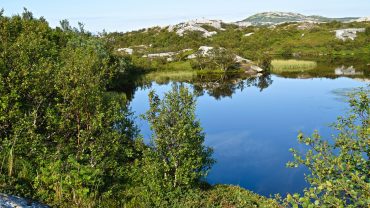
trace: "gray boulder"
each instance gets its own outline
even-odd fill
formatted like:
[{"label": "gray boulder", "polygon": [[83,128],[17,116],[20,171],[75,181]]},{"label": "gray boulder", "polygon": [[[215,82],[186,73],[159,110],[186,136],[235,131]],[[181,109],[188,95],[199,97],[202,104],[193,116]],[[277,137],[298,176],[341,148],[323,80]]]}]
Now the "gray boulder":
[{"label": "gray boulder", "polygon": [[30,200],[15,196],[4,194],[0,193],[0,207],[3,208],[49,208],[49,206],[44,205],[40,203],[36,202]]}]

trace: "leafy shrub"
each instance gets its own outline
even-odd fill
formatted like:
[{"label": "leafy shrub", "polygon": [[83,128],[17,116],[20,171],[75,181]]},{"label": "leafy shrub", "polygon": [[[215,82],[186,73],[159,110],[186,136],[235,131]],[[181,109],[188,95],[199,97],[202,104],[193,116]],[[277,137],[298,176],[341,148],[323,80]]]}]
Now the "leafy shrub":
[{"label": "leafy shrub", "polygon": [[296,194],[287,196],[286,201],[286,206],[299,207],[297,206],[308,207],[370,207],[370,163],[369,165],[370,151],[369,139],[370,131],[370,122],[369,89],[364,89],[350,97],[351,113],[346,117],[339,117],[337,123],[332,126],[339,132],[332,141],[322,139],[320,135],[316,132],[310,137],[306,137],[301,134],[298,137],[299,142],[307,145],[310,149],[304,154],[300,154],[297,150],[291,149],[295,159],[293,162],[288,163],[288,167],[296,167],[300,165],[306,166],[311,172],[306,178],[310,185],[310,187],[304,190],[303,196]]}]

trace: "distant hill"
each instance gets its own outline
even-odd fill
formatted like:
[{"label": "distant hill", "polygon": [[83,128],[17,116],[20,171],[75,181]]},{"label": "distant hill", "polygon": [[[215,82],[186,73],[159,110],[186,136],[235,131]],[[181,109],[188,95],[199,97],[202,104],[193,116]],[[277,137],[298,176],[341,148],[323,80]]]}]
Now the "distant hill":
[{"label": "distant hill", "polygon": [[288,22],[327,22],[336,21],[345,22],[354,21],[358,19],[360,17],[353,17],[335,18],[331,18],[320,16],[314,15],[310,16],[306,16],[298,13],[286,12],[262,12],[264,13],[259,13],[251,16],[241,21],[237,22],[237,24],[252,25],[260,26],[261,25],[273,25],[280,24]]}]

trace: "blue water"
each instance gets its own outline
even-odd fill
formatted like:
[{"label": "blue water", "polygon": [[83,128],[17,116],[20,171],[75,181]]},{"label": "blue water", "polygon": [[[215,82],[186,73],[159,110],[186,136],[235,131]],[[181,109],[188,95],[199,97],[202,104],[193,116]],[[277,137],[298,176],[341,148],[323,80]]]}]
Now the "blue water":
[{"label": "blue water", "polygon": [[[266,196],[279,193],[283,195],[287,193],[301,192],[307,185],[304,179],[304,173],[308,172],[303,168],[292,169],[286,167],[286,162],[292,160],[292,156],[288,149],[292,147],[303,151],[306,146],[298,144],[297,139],[298,132],[302,131],[308,135],[317,129],[324,138],[330,138],[334,132],[328,127],[339,115],[343,115],[348,109],[345,96],[337,92],[345,92],[354,88],[366,86],[366,83],[348,78],[329,79],[325,78],[301,79],[284,78],[272,76],[272,84],[262,91],[256,87],[247,87],[242,90],[238,89],[229,97],[225,97],[218,99],[209,95],[207,91],[197,99],[197,109],[196,113],[206,134],[205,144],[214,148],[214,158],[218,161],[213,167],[207,179],[212,184],[232,184],[240,186]],[[160,96],[171,89],[171,83],[160,85],[154,82],[149,89],[138,89],[135,94],[130,106],[137,116],[148,110],[148,91],[153,88]],[[151,134],[148,125],[144,120],[136,119],[143,137],[148,141]],[[186,85],[192,87],[191,83]]]}]

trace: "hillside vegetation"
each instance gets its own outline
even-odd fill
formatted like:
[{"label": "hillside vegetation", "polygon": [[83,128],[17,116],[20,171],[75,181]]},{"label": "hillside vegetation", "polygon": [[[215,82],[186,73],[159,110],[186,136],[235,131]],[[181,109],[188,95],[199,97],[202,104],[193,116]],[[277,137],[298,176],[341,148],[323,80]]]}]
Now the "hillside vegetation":
[{"label": "hillside vegetation", "polygon": [[[125,45],[150,44],[145,50],[176,50],[191,45],[195,48],[207,41],[226,48],[222,43],[230,43],[230,50],[242,51],[230,37],[240,37],[239,41],[244,42],[243,33],[251,30],[263,36],[263,30],[285,39],[280,32],[284,31],[292,37],[298,36],[298,31],[291,29],[292,25],[279,26],[277,30],[266,28],[249,28],[241,30],[232,26],[211,39],[204,39],[195,33],[181,37],[162,29],[153,29],[125,34],[107,34],[96,36],[85,30],[82,23],[78,28],[71,27],[66,20],[61,21],[61,27],[51,28],[45,18],[36,18],[26,9],[22,14],[9,17],[0,12],[0,192],[32,199],[53,207],[261,207],[369,207],[369,192],[369,93],[367,89],[361,90],[350,99],[351,115],[339,119],[335,127],[340,133],[330,144],[316,133],[311,137],[299,136],[299,141],[310,146],[306,155],[292,149],[295,160],[289,166],[306,165],[310,171],[307,180],[310,185],[302,194],[289,195],[285,198],[267,198],[236,186],[208,184],[205,179],[215,161],[212,154],[214,150],[204,144],[206,135],[196,115],[196,95],[182,84],[175,85],[161,98],[153,90],[149,94],[149,110],[141,117],[149,123],[152,132],[150,144],[145,144],[136,125],[125,94],[119,92],[117,80],[130,77],[144,66],[136,64],[145,59],[137,54],[133,56],[118,54],[116,49]],[[261,90],[272,83],[270,79],[258,82],[264,77],[254,77],[249,84],[258,84]],[[319,32],[331,30],[337,23],[331,23],[322,27]],[[367,33],[359,35],[358,41],[369,42]],[[225,49],[220,49],[219,54],[226,54]],[[214,96],[224,96],[216,91]],[[250,48],[244,54],[252,53]]]},{"label": "hillside vegetation", "polygon": [[[354,22],[348,23],[333,21],[328,23],[311,23],[307,22],[295,23],[287,23],[271,26],[256,26],[242,27],[232,24],[222,24],[222,30],[207,25],[208,31],[215,31],[218,33],[209,38],[203,37],[202,33],[197,31],[190,31],[181,36],[177,35],[174,31],[170,32],[167,27],[163,28],[156,27],[143,30],[125,33],[112,33],[105,36],[109,41],[112,47],[116,49],[121,48],[134,48],[132,56],[136,64],[148,68],[160,68],[160,66],[169,62],[164,58],[143,58],[143,56],[150,53],[171,52],[176,52],[185,49],[191,49],[196,52],[200,46],[206,46],[226,48],[229,52],[254,61],[257,63],[266,56],[280,55],[284,57],[331,56],[354,55],[362,56],[370,51],[370,22]],[[358,32],[354,40],[349,39],[344,41],[337,38],[335,30],[344,29],[346,28],[364,28],[366,32]],[[186,57],[176,59],[174,61],[183,61]]]}]

